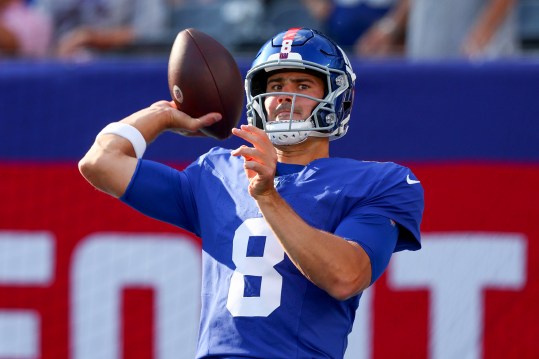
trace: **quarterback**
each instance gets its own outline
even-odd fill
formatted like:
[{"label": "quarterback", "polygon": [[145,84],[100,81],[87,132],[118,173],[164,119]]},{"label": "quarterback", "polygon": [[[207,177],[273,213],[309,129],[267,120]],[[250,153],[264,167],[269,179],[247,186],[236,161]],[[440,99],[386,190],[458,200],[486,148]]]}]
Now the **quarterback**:
[{"label": "quarterback", "polygon": [[247,143],[236,149],[213,148],[182,171],[142,158],[143,149],[166,129],[185,134],[193,133],[220,120],[220,114],[211,113],[196,119],[178,110],[173,102],[161,101],[118,122],[112,130],[102,131],[79,165],[81,173],[93,185],[147,215],[190,231],[201,238],[203,273],[201,293],[201,318],[196,358],[343,358],[362,292],[381,276],[395,251],[420,249],[420,225],[423,209],[423,190],[420,182],[408,168],[392,163],[371,162],[329,157],[329,142],[344,136],[347,131],[354,97],[355,75],[348,59],[339,46],[318,31],[304,28],[294,28],[272,37],[259,52],[245,78],[248,123],[231,131]]}]

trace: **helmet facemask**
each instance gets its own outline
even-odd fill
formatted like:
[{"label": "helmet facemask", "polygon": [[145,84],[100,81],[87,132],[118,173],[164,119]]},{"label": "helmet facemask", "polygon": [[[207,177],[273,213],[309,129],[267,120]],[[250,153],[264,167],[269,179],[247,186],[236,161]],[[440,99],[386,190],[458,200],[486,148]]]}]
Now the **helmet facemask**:
[{"label": "helmet facemask", "polygon": [[[342,124],[337,124],[336,103],[340,97],[349,87],[348,76],[342,71],[328,68],[308,61],[294,60],[277,60],[267,61],[259,66],[252,68],[247,75],[246,80],[247,108],[247,118],[249,123],[263,129],[274,145],[290,145],[300,143],[306,140],[309,136],[337,138],[347,132],[341,125],[347,125],[347,120]],[[324,98],[317,98],[307,95],[289,92],[266,92],[267,77],[275,71],[289,71],[306,72],[322,79],[325,87],[325,93]],[[268,117],[265,109],[264,102],[267,97],[287,95],[291,98],[290,118],[286,120],[271,121]],[[298,97],[307,98],[318,103],[312,111],[309,117],[303,120],[293,120],[295,102]]]}]

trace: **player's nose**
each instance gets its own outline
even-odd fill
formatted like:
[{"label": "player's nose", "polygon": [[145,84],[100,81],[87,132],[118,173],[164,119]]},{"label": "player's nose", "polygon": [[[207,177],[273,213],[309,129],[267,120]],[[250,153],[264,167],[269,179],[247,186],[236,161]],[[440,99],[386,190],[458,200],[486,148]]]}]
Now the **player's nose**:
[{"label": "player's nose", "polygon": [[293,96],[289,94],[280,94],[282,95],[278,95],[277,99],[278,103],[288,102],[292,102],[292,98]]}]

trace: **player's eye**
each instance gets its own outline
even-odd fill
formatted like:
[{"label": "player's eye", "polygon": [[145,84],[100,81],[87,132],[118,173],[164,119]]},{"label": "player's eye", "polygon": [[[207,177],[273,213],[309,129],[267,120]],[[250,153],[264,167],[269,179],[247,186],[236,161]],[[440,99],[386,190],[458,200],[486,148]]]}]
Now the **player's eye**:
[{"label": "player's eye", "polygon": [[270,84],[269,87],[268,91],[277,92],[282,90],[283,86],[280,84]]}]

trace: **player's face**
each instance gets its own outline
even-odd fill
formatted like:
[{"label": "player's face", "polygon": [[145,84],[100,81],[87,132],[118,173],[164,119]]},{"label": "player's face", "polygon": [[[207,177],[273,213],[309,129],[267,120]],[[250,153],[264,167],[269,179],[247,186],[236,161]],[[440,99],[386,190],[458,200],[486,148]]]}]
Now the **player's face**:
[{"label": "player's face", "polygon": [[[268,79],[266,89],[266,93],[279,92],[288,92],[301,94],[321,99],[324,94],[324,83],[320,78],[310,74],[301,72],[283,72],[271,75]],[[290,120],[304,120],[310,116],[312,111],[319,102],[303,97],[297,96],[293,108],[292,118],[291,119],[292,103],[292,95],[276,95],[266,97],[264,104],[268,117],[269,121]]]}]

